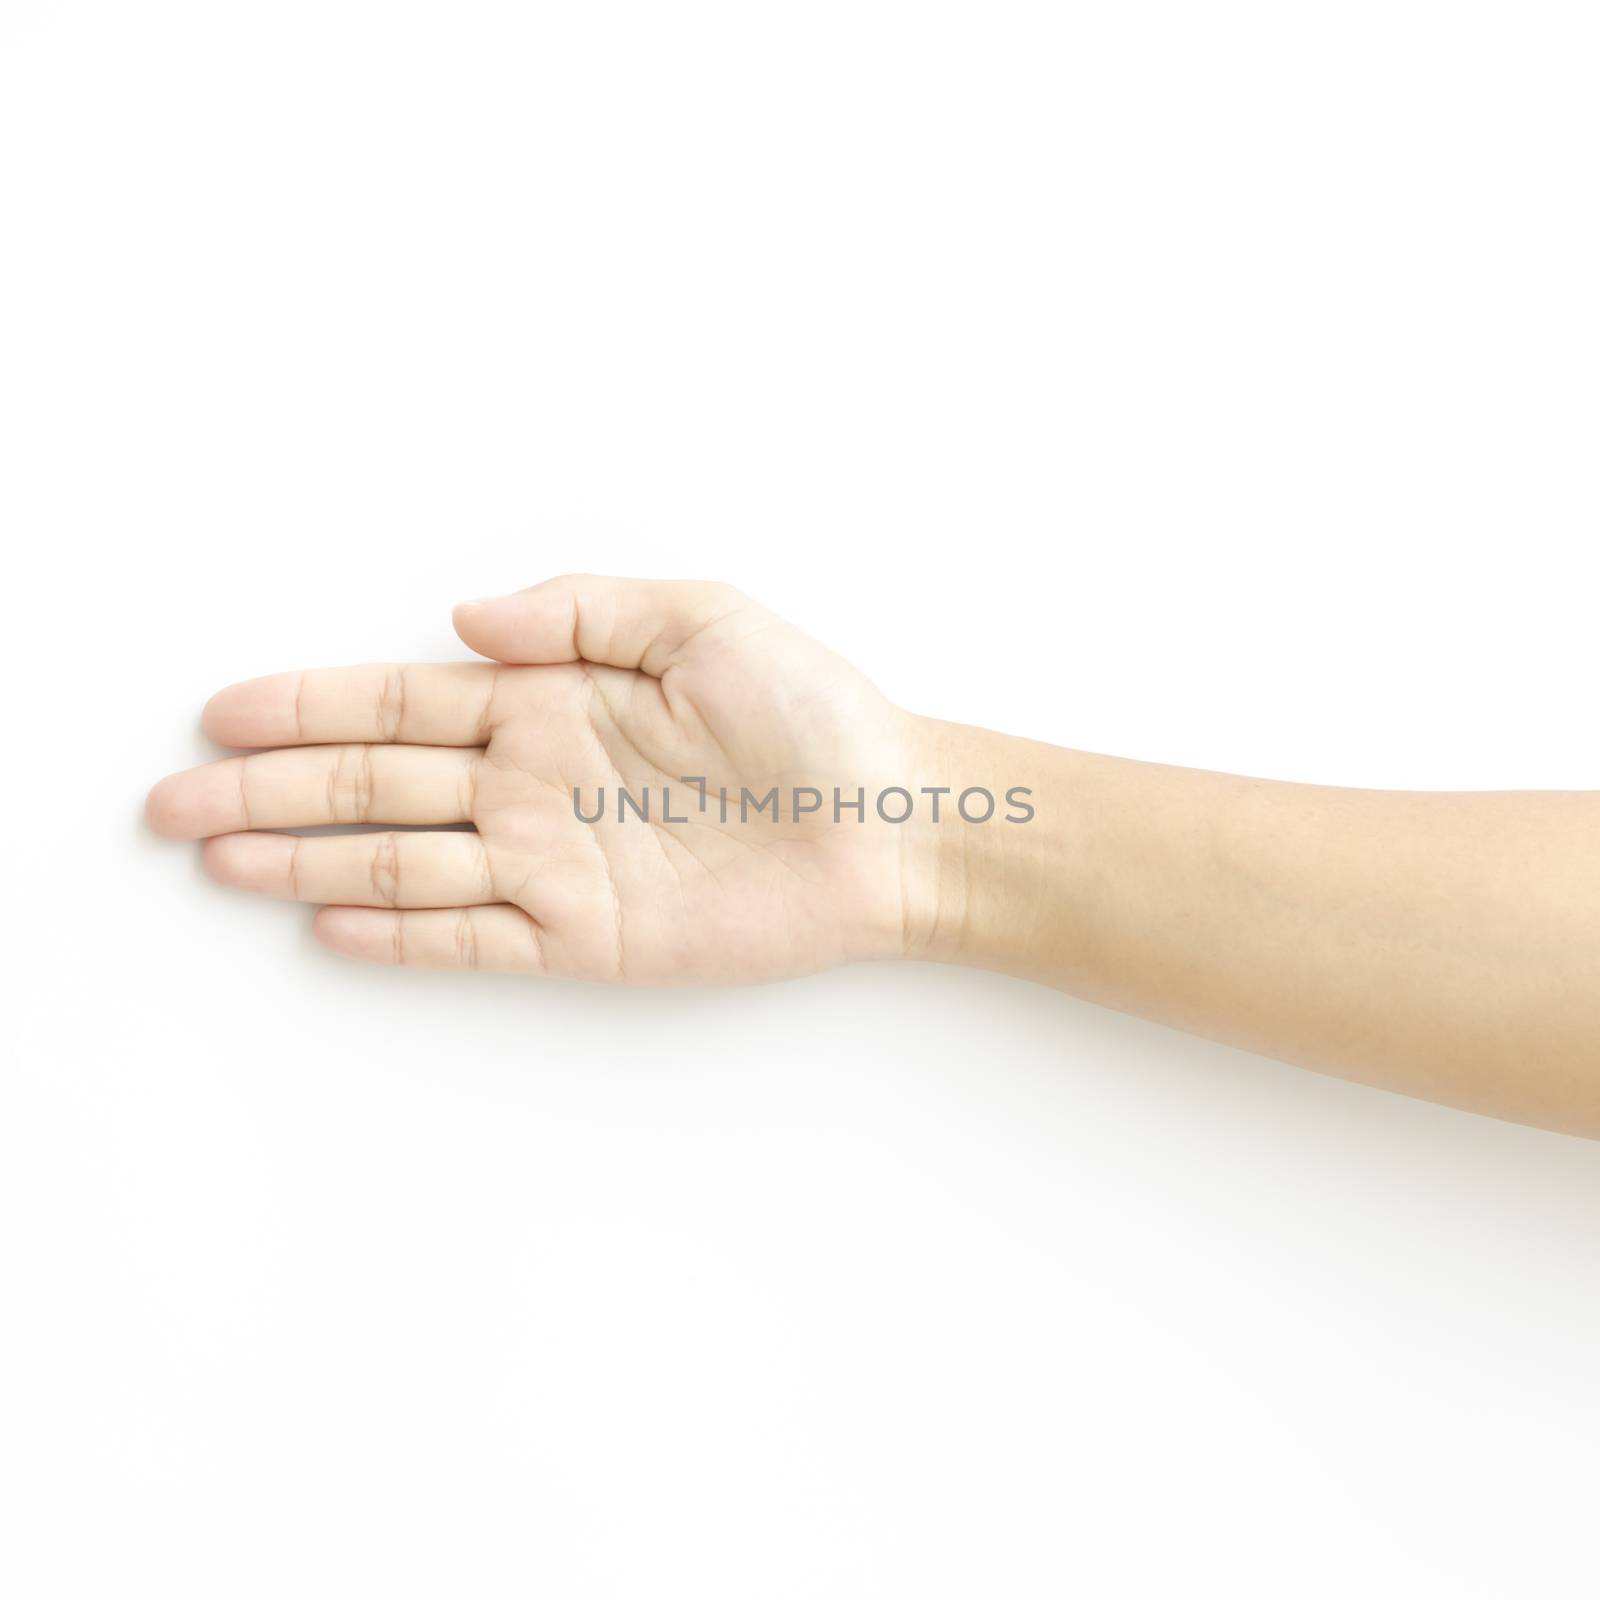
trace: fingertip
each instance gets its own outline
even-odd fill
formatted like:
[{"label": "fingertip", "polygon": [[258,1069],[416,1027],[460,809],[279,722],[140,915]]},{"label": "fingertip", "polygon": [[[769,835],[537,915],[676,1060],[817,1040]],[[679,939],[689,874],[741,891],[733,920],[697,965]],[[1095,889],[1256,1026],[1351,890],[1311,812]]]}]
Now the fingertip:
[{"label": "fingertip", "polygon": [[203,735],[215,743],[227,745],[228,741],[224,735],[227,724],[227,689],[210,696],[201,710],[200,725]]},{"label": "fingertip", "polygon": [[238,831],[244,820],[240,818],[238,764],[236,760],[218,762],[166,776],[151,789],[146,800],[146,817],[151,829],[165,838],[195,840],[227,832]]},{"label": "fingertip", "polygon": [[351,908],[331,906],[325,906],[318,909],[313,919],[312,930],[317,941],[326,948],[342,954],[350,953],[350,922]]},{"label": "fingertip", "polygon": [[398,913],[368,908],[337,906],[323,906],[313,920],[313,932],[319,943],[330,950],[353,958],[389,964],[397,963],[396,933]]},{"label": "fingertip", "polygon": [[471,648],[481,654],[492,656],[494,651],[487,647],[493,642],[491,626],[495,604],[493,597],[459,603],[453,608],[452,621],[458,636]]},{"label": "fingertip", "polygon": [[218,884],[284,897],[289,887],[286,858],[293,848],[293,841],[283,835],[247,832],[214,836],[203,841],[201,848],[202,869]]},{"label": "fingertip", "polygon": [[298,737],[298,694],[302,673],[279,673],[240,682],[219,690],[206,702],[201,714],[201,729],[215,743],[234,748],[259,748],[296,742]]},{"label": "fingertip", "polygon": [[582,659],[576,645],[576,615],[568,580],[554,580],[506,595],[465,602],[454,608],[453,621],[459,636],[478,654],[509,664],[560,664]]},{"label": "fingertip", "polygon": [[176,839],[187,837],[185,819],[188,808],[184,805],[180,781],[182,774],[171,774],[157,782],[147,794],[144,813],[147,826],[160,837]]},{"label": "fingertip", "polygon": [[229,874],[230,858],[230,848],[227,842],[229,836],[218,836],[201,841],[200,855],[202,870],[216,883],[231,884],[233,880]]}]

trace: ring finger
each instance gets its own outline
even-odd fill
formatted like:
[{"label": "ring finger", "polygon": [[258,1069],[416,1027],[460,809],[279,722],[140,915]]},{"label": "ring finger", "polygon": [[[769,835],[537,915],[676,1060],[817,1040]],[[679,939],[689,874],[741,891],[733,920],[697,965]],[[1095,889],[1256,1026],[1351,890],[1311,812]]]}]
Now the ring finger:
[{"label": "ring finger", "polygon": [[285,899],[335,905],[397,908],[446,908],[495,903],[504,897],[496,893],[487,851],[479,834],[466,832],[422,832],[310,837],[248,832],[222,835],[206,841],[201,855],[207,872],[219,882]]}]

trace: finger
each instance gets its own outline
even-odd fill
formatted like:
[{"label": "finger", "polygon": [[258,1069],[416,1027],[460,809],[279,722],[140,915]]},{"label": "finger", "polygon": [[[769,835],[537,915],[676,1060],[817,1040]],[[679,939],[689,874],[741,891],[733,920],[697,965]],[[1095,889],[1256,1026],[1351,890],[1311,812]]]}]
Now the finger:
[{"label": "finger", "polygon": [[570,576],[552,580],[508,596],[458,605],[453,618],[461,638],[479,653],[507,663],[548,664],[587,661],[659,675],[690,642],[737,626],[741,618],[759,616],[759,608],[736,590],[719,583]]},{"label": "finger", "polygon": [[466,968],[539,975],[545,972],[538,927],[526,913],[511,905],[499,904],[447,910],[380,910],[328,905],[317,914],[314,925],[317,938],[332,950],[366,960],[417,967]]},{"label": "finger", "polygon": [[151,828],[166,837],[191,839],[244,830],[374,822],[431,826],[471,820],[478,751],[356,744],[265,751],[227,759],[164,778],[151,791],[145,808]]},{"label": "finger", "polygon": [[347,742],[465,746],[486,744],[492,718],[497,669],[479,663],[434,665],[370,665],[285,673],[252,679],[222,689],[207,704],[202,714],[203,731],[218,743],[241,748]]},{"label": "finger", "polygon": [[277,833],[234,833],[208,839],[201,854],[206,870],[218,882],[281,898],[325,904],[400,908],[453,907],[488,904],[497,901],[486,848],[477,833],[425,832],[303,838]]}]

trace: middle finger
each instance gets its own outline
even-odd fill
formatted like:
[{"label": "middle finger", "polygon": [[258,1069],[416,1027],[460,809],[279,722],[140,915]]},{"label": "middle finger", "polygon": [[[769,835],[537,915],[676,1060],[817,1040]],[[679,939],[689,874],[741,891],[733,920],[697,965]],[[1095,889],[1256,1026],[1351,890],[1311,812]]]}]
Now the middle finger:
[{"label": "middle finger", "polygon": [[433,825],[471,820],[475,777],[482,750],[399,745],[348,744],[271,750],[230,758],[166,777],[152,789],[146,809],[154,830],[169,837],[194,839],[235,831],[373,822],[403,825]]}]

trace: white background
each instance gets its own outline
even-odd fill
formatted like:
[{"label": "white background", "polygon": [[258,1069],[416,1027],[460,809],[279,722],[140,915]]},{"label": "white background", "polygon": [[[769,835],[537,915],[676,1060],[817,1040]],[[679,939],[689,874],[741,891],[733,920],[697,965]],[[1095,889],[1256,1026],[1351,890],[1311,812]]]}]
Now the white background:
[{"label": "white background", "polygon": [[1600,787],[1593,559],[1600,507],[1597,33],[1589,4],[750,4],[8,3],[0,6],[0,516],[5,534],[7,1059],[0,1086],[0,1582],[7,1597],[611,1597],[1592,1595],[1600,1552],[1600,1148],[1325,1080],[994,976],[906,965],[733,992],[640,992],[359,967],[312,945],[306,910],[225,893],[138,823],[147,784],[208,755],[193,722],[211,689],[256,672],[352,660],[457,658],[449,605],[570,570],[725,578],[812,630],[911,707],[1089,749],[1282,777],[1409,787]]}]

